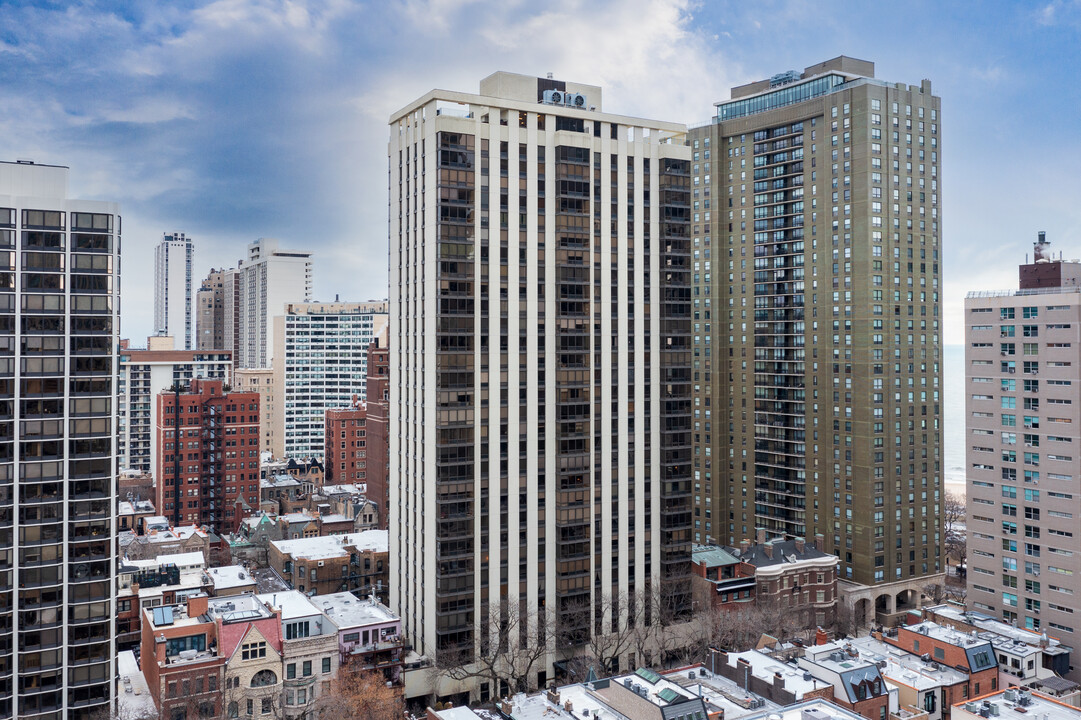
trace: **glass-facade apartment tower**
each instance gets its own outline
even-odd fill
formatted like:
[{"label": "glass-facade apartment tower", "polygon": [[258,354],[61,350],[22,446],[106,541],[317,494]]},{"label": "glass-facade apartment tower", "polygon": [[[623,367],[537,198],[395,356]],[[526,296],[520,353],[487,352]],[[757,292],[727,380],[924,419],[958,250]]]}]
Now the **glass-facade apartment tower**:
[{"label": "glass-facade apartment tower", "polygon": [[116,203],[68,199],[68,168],[21,162],[0,164],[0,246],[6,259],[0,278],[0,370],[0,718],[85,718],[109,706],[113,695],[115,656],[114,630],[116,461],[115,434],[120,219]]}]

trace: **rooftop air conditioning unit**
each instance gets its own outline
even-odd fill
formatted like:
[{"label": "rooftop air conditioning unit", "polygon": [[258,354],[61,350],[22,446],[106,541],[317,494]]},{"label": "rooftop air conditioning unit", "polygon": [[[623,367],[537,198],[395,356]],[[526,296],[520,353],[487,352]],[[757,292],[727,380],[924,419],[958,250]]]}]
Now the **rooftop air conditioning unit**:
[{"label": "rooftop air conditioning unit", "polygon": [[558,90],[546,90],[543,94],[543,102],[546,104],[558,104],[560,105],[564,103],[564,93]]},{"label": "rooftop air conditioning unit", "polygon": [[566,106],[578,109],[586,109],[586,105],[587,101],[585,96],[577,93],[564,93],[564,102]]}]

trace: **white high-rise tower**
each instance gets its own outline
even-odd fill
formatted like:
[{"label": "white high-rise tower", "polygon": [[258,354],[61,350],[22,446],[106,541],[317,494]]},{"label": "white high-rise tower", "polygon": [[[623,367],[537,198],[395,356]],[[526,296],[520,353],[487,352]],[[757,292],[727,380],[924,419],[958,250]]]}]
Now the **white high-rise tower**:
[{"label": "white high-rise tower", "polygon": [[155,252],[154,332],[158,335],[172,336],[177,350],[193,350],[193,306],[192,269],[194,250],[194,242],[183,233],[165,233]]}]

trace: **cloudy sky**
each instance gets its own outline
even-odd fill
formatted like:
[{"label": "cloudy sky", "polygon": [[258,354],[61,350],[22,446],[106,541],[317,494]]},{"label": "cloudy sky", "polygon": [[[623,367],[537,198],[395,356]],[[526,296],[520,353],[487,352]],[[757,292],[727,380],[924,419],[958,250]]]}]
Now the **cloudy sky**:
[{"label": "cloudy sky", "polygon": [[1067,257],[1081,257],[1081,97],[1080,88],[1081,0],[1041,2],[905,3],[648,0],[415,0],[367,2],[340,0],[257,0],[37,3],[1,0],[0,13],[0,159],[26,158],[71,166],[71,190],[76,196],[120,201],[124,217],[123,334],[139,341],[151,331],[152,249],[164,231],[184,231],[197,242],[196,273],[235,263],[255,237],[279,237],[285,245],[315,251],[315,297],[359,300],[386,297],[387,217],[386,122],[390,113],[433,87],[475,92],[479,79],[499,69],[602,85],[607,111],[688,122],[704,121],[731,86],[844,54],[875,61],[880,79],[915,84],[927,77],[943,100],[943,203],[946,342],[961,342],[960,305],[969,288],[1006,288],[1016,282],[1016,266],[1041,228]]}]

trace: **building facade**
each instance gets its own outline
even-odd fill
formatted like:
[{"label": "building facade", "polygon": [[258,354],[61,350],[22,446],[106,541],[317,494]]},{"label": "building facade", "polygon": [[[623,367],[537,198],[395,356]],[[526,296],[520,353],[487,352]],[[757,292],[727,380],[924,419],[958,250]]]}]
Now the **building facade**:
[{"label": "building facade", "polygon": [[273,433],[276,443],[272,448],[275,457],[301,459],[324,457],[325,412],[329,409],[351,407],[355,398],[365,399],[368,349],[375,336],[387,323],[386,302],[336,303],[289,303],[274,320],[273,372],[276,401]]},{"label": "building facade", "polygon": [[327,410],[325,417],[325,455],[326,483],[357,483],[365,487],[367,499],[375,504],[381,528],[387,529],[387,509],[389,503],[388,458],[389,441],[388,432],[389,408],[389,353],[387,347],[387,328],[386,324],[368,348],[368,362],[366,384],[366,400],[355,399],[352,408]]},{"label": "building facade", "polygon": [[117,434],[120,469],[150,472],[156,468],[157,446],[154,429],[159,394],[176,385],[186,386],[194,379],[220,379],[229,384],[232,367],[231,353],[223,351],[216,352],[173,350],[172,337],[148,337],[146,349],[130,348],[126,340],[121,341],[118,387],[118,423]]},{"label": "building facade", "polygon": [[927,80],[914,86],[876,80],[873,63],[841,57],[733,89],[731,100],[719,102],[712,123],[692,130],[694,323],[694,465],[696,538],[734,546],[763,527],[770,538],[823,536],[826,550],[840,558],[839,574],[849,587],[870,586],[869,601],[888,610],[911,601],[928,577],[942,572],[941,344],[940,311],[940,103]]},{"label": "building facade", "polygon": [[249,245],[247,257],[235,268],[224,271],[223,286],[224,305],[223,310],[224,324],[223,335],[234,355],[236,368],[270,368],[274,346],[274,317],[282,314],[289,303],[310,302],[312,294],[312,264],[310,252],[281,249],[277,239],[262,238]]},{"label": "building facade", "polygon": [[390,125],[390,524],[394,567],[391,603],[417,653],[466,659],[487,646],[492,621],[505,606],[535,629],[510,642],[548,643],[543,668],[528,684],[542,687],[562,658],[578,654],[591,633],[606,635],[641,610],[650,623],[689,612],[691,603],[690,372],[690,154],[683,125],[603,113],[599,87],[497,72],[481,82],[480,95],[433,90],[392,115]]},{"label": "building facade", "polygon": [[179,389],[159,394],[156,430],[159,446],[156,467],[156,508],[175,526],[186,524],[205,525],[219,535],[235,532],[243,518],[259,505],[260,460],[259,453],[259,397],[256,393],[224,392],[222,380],[196,380],[185,390]]},{"label": "building facade", "polygon": [[194,242],[183,233],[166,233],[155,249],[155,286],[154,311],[155,335],[174,337],[175,349],[190,351],[193,347],[193,303],[192,270],[194,251]]},{"label": "building facade", "polygon": [[210,350],[222,350],[228,347],[225,343],[225,321],[224,310],[225,306],[224,287],[225,269],[211,269],[196,293],[195,311],[196,349],[203,351]]},{"label": "building facade", "polygon": [[278,402],[273,381],[273,370],[269,368],[255,368],[251,369],[238,369],[234,371],[234,388],[240,392],[255,392],[259,394],[260,400],[260,451],[272,455],[275,442],[274,419]]},{"label": "building facade", "polygon": [[0,348],[0,429],[0,620],[0,717],[37,718],[86,718],[110,706],[115,670],[115,614],[116,388],[118,329],[120,219],[116,203],[77,200],[68,197],[68,168],[21,162],[0,164],[0,245],[7,249],[0,287],[0,314]]},{"label": "building facade", "polygon": [[[375,595],[382,600],[387,600],[389,571],[388,554],[388,532],[383,530],[370,530],[357,533],[335,535],[303,537],[270,542],[267,563],[290,588],[303,592],[319,595],[341,592],[352,592],[359,596]],[[312,532],[318,532],[318,523],[311,523]]]},{"label": "building facade", "polygon": [[[389,392],[389,330],[386,325],[368,348],[368,363],[366,383],[366,419],[367,447],[365,487],[367,499],[376,505],[380,528],[387,529],[389,498],[389,417],[390,413]],[[327,462],[327,471],[329,476],[330,468]]]},{"label": "building facade", "polygon": [[[1081,517],[1081,475],[1078,457],[1081,434],[1081,262],[1054,260],[1042,232],[1032,262],[1019,267],[1020,290],[970,293],[965,302],[966,348],[967,587],[969,607],[1025,629],[1046,633],[1075,648],[1081,629],[1075,618],[1076,597],[1081,594],[1081,544],[1077,520]],[[1065,677],[1081,682],[1081,673],[1072,669]]]}]

